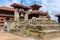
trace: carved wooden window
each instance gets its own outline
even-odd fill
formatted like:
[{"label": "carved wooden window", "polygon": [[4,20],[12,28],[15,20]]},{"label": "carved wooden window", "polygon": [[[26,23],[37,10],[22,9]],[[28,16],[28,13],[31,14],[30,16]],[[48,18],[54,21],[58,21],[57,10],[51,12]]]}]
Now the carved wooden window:
[{"label": "carved wooden window", "polygon": [[2,22],[4,19],[1,19]]}]

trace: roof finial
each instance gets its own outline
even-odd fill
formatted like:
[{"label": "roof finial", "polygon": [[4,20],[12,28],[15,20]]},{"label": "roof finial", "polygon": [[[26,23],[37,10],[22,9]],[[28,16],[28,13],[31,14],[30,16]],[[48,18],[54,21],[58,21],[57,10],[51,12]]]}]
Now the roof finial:
[{"label": "roof finial", "polygon": [[35,4],[38,2],[35,0]]},{"label": "roof finial", "polygon": [[23,5],[23,1],[21,0],[21,5]]}]

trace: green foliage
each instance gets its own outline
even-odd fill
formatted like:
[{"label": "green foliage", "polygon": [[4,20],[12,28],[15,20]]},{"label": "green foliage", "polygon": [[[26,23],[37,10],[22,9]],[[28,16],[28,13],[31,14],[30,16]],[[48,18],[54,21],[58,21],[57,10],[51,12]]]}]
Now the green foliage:
[{"label": "green foliage", "polygon": [[15,33],[17,31],[13,30],[10,30],[10,33]]},{"label": "green foliage", "polygon": [[43,36],[41,35],[45,35],[45,32],[38,31],[30,29],[26,29],[28,30],[24,30],[23,33],[29,36],[36,36],[34,35],[38,36],[37,35]]},{"label": "green foliage", "polygon": [[45,32],[42,32],[41,30],[40,35],[41,36],[45,35]]},{"label": "green foliage", "polygon": [[33,34],[34,33],[30,30],[25,30],[24,33],[25,34],[29,36],[32,36]]}]

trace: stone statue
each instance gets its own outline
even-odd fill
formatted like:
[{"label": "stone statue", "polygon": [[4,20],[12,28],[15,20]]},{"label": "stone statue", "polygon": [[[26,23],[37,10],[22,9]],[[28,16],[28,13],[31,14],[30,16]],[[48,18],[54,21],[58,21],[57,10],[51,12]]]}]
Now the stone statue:
[{"label": "stone statue", "polygon": [[7,26],[8,24],[6,20],[4,23],[4,31],[7,31]]}]

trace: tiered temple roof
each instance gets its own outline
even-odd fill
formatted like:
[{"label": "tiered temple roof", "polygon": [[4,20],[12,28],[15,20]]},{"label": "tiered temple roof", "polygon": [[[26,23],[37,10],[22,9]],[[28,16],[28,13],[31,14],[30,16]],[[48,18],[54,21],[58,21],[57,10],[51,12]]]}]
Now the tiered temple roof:
[{"label": "tiered temple roof", "polygon": [[54,16],[60,17],[60,14],[58,14]]},{"label": "tiered temple roof", "polygon": [[10,5],[15,8],[17,8],[15,7],[20,8],[25,10],[29,10],[31,8],[23,5],[22,5],[14,3],[15,4]]},{"label": "tiered temple roof", "polygon": [[[7,11],[14,12],[14,8],[4,7],[0,7],[0,10],[5,11]],[[20,10],[19,12],[24,12],[24,10]]]},{"label": "tiered temple roof", "polygon": [[31,5],[30,8],[31,6],[33,10],[40,10],[38,9],[42,7],[42,6],[35,3],[36,4]]},{"label": "tiered temple roof", "polygon": [[0,10],[5,11],[14,11],[14,8],[2,7],[0,7]]},{"label": "tiered temple roof", "polygon": [[[29,11],[27,10],[31,9],[35,9],[35,10],[30,12],[32,13],[28,15],[36,14],[40,14],[44,16],[46,16],[48,14],[42,11],[40,11],[36,10],[39,9],[39,8],[43,6],[36,4],[34,4],[28,7],[26,6],[14,3],[15,4],[10,5],[13,7],[16,7],[21,9],[25,9],[24,10],[20,10],[20,12],[27,12],[25,10]],[[0,10],[5,11],[9,11],[14,12],[14,8],[4,7],[0,7]],[[37,9],[36,9],[36,8],[37,8]]]},{"label": "tiered temple roof", "polygon": [[35,14],[39,14],[45,16],[47,16],[47,13],[42,11],[39,11],[35,10],[37,11],[32,11],[29,15]]}]

